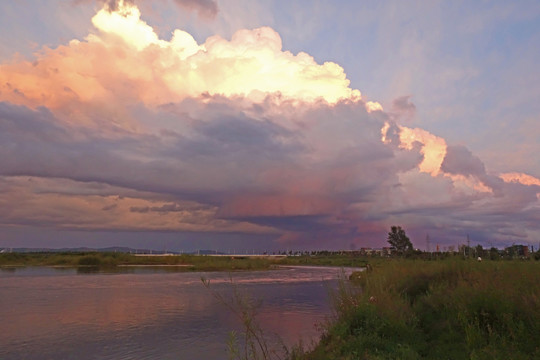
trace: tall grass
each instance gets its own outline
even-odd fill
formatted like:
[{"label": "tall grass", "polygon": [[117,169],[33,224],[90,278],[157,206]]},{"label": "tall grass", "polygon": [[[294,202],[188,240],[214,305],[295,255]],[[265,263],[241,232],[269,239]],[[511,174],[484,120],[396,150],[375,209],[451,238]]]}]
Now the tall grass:
[{"label": "tall grass", "polygon": [[304,355],[304,359],[528,359],[540,359],[540,264],[536,262],[486,262],[480,263],[455,259],[437,262],[398,260],[379,263],[371,273],[362,273],[355,281],[356,286],[348,286],[346,281],[342,281],[334,300],[335,320],[326,325],[320,343],[311,353]]},{"label": "tall grass", "polygon": [[124,253],[104,252],[61,252],[57,253],[53,252],[37,252],[35,253],[8,253],[0,254],[0,266],[113,266],[131,261],[135,257],[129,254]]},{"label": "tall grass", "polygon": [[10,253],[0,254],[0,266],[69,266],[76,267],[80,266],[103,267],[113,267],[123,265],[189,265],[179,269],[184,271],[257,270],[269,269],[273,264],[271,260],[263,258],[242,258],[220,257],[188,255],[166,256],[135,256],[131,254],[124,253],[104,252],[72,252],[60,253],[45,252],[41,253]]},{"label": "tall grass", "polygon": [[334,255],[317,255],[311,256],[307,255],[286,257],[276,260],[276,263],[282,265],[309,265],[326,266],[349,267],[365,267],[369,260],[365,257],[360,257],[349,254],[336,254]]},{"label": "tall grass", "polygon": [[210,271],[253,270],[265,270],[274,266],[285,265],[306,265],[339,266],[343,267],[352,266],[365,266],[367,260],[346,255],[300,256],[274,259],[262,257],[258,258],[221,256],[223,257],[190,255],[160,256],[136,256],[125,253],[103,252],[67,252],[61,253],[44,252],[40,253],[0,253],[0,266],[75,266],[112,267],[122,265],[190,265],[182,271]]},{"label": "tall grass", "polygon": [[[201,280],[204,286],[212,292],[213,296],[235,316],[241,325],[242,332],[238,333],[232,330],[229,335],[228,348],[228,356],[229,360],[281,360],[289,357],[290,353],[279,337],[271,339],[268,334],[264,332],[257,319],[258,310],[261,305],[261,301],[242,289],[230,279],[232,293],[230,296],[210,289],[210,281],[203,277]],[[274,345],[277,343],[282,345],[278,348]]]}]

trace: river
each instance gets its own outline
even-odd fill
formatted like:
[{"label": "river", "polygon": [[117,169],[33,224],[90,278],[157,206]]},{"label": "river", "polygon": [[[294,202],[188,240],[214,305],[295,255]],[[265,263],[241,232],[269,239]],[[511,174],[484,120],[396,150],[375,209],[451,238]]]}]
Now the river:
[{"label": "river", "polygon": [[[216,360],[227,359],[227,340],[231,331],[241,332],[240,323],[233,313],[214,294],[230,300],[235,287],[243,297],[251,297],[259,302],[257,320],[273,346],[277,346],[273,334],[277,334],[288,347],[302,340],[306,345],[316,341],[319,335],[317,326],[332,314],[328,295],[329,289],[334,288],[340,269],[319,267],[293,267],[267,271],[239,272],[178,272],[171,268],[125,268],[120,272],[93,272],[74,269],[32,268],[2,269],[0,273],[0,359],[105,359],[155,359]],[[211,281],[208,289],[201,281],[201,276]]]}]

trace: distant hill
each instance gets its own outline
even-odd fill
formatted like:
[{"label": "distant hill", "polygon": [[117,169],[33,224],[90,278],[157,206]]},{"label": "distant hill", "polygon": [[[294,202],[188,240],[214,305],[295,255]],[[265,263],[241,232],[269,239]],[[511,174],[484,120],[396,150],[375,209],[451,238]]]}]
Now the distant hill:
[{"label": "distant hill", "polygon": [[136,249],[128,247],[112,247],[100,248],[78,247],[76,248],[0,248],[0,253],[6,253],[10,252],[21,253],[33,253],[38,252],[53,253],[70,252],[74,253],[81,252],[115,252],[122,253],[145,254],[182,254],[180,253],[189,254],[196,254],[205,255],[218,254],[222,255],[226,253],[213,250],[201,250],[190,252],[166,251],[160,250],[140,249]]},{"label": "distant hill", "polygon": [[8,248],[0,249],[0,252],[16,252],[20,253],[41,252],[49,252],[53,253],[66,252],[109,252],[132,253],[151,253],[155,254],[164,253],[177,253],[179,252],[165,251],[154,250],[146,249],[135,249],[127,247],[114,247],[100,248],[79,247],[75,248]]}]

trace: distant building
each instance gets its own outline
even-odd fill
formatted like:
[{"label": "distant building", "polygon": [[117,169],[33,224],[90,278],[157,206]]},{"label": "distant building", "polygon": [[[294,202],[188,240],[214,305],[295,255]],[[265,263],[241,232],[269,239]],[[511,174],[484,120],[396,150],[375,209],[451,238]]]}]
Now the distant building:
[{"label": "distant building", "polygon": [[504,251],[508,256],[515,257],[528,257],[530,253],[529,254],[529,249],[527,245],[512,245],[512,246],[505,248]]},{"label": "distant building", "polygon": [[389,256],[391,253],[391,248],[389,247],[385,247],[381,248],[361,248],[359,252],[360,252],[361,255],[374,256]]}]

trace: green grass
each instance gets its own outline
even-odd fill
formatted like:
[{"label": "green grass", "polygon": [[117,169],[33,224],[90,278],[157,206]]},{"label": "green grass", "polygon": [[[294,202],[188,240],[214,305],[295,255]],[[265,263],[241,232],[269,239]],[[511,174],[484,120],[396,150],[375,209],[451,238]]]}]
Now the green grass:
[{"label": "green grass", "polygon": [[277,264],[284,265],[306,265],[325,266],[348,267],[362,267],[366,266],[368,262],[367,258],[358,257],[347,254],[342,255],[334,254],[329,255],[322,255],[310,256],[306,255],[300,256],[293,256],[282,258],[276,261]]},{"label": "green grass", "polygon": [[59,253],[45,252],[41,253],[8,253],[0,254],[0,266],[56,266],[79,267],[98,267],[103,268],[130,265],[191,265],[180,270],[193,271],[267,270],[277,265],[304,265],[337,266],[345,267],[350,266],[365,266],[366,261],[355,257],[334,255],[322,256],[298,256],[282,258],[257,258],[220,256],[222,257],[187,255],[163,256],[135,256],[127,253],[87,252],[75,253],[71,252]]},{"label": "green grass", "polygon": [[540,263],[531,261],[477,262],[453,259],[442,261],[392,260],[377,263],[371,273],[364,273],[355,279],[356,286],[349,286],[347,281],[343,281],[334,297],[335,319],[325,325],[321,341],[311,353],[296,356],[300,359],[536,359],[540,359]]},{"label": "green grass", "polygon": [[272,261],[262,258],[258,259],[202,256],[188,255],[166,256],[136,256],[124,253],[90,252],[73,253],[10,253],[0,254],[0,266],[55,266],[78,267],[89,267],[110,268],[128,265],[145,265],[149,266],[156,265],[189,265],[178,269],[186,271],[252,270],[259,270],[268,269],[273,265]]}]

